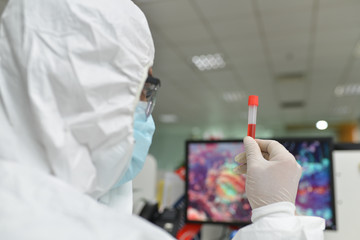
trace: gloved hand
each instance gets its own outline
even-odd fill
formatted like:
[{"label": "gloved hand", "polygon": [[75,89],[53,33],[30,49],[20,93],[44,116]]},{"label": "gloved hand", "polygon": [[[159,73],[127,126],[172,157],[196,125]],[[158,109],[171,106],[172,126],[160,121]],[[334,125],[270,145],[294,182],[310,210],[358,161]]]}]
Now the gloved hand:
[{"label": "gloved hand", "polygon": [[245,152],[240,154],[235,157],[235,161],[241,164],[241,165],[233,170],[239,174],[247,174],[246,179],[246,191],[248,199],[253,210],[254,209],[274,203],[286,201],[288,202],[295,203],[298,186],[302,171],[300,166],[296,161],[293,155],[289,152],[281,144],[276,141],[270,140],[255,140],[250,137],[244,137]]}]

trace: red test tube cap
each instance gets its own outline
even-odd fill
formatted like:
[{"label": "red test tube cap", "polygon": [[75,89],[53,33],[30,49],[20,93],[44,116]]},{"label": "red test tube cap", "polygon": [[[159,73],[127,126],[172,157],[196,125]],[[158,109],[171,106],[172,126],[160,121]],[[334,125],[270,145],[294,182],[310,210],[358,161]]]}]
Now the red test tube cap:
[{"label": "red test tube cap", "polygon": [[258,96],[254,95],[250,95],[248,99],[248,106],[253,105],[259,106],[258,105]]}]

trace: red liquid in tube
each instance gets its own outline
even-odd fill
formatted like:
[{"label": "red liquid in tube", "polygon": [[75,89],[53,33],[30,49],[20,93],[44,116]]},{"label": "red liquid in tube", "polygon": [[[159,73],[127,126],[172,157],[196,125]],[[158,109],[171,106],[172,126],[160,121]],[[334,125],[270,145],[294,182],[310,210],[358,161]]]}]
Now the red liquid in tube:
[{"label": "red liquid in tube", "polygon": [[255,139],[256,125],[257,124],[248,124],[248,130],[247,135],[250,136]]},{"label": "red liquid in tube", "polygon": [[258,96],[254,95],[250,95],[249,97],[248,104],[248,131],[247,135],[255,139],[256,125],[256,119],[258,103]]}]

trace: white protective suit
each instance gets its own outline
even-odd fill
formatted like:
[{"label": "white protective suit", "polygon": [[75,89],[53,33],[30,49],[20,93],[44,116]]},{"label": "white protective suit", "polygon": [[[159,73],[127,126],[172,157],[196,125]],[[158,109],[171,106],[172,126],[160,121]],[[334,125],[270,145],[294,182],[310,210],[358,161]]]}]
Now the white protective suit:
[{"label": "white protective suit", "polygon": [[[153,65],[154,47],[150,31],[145,17],[131,0],[10,0],[2,16],[0,31],[0,234],[0,240],[35,239],[173,239],[168,233],[137,217],[126,214],[131,212],[131,205],[116,203],[118,212],[98,202],[99,198],[110,205],[114,196],[104,195],[124,174],[131,158],[134,143],[133,134],[133,116],[149,67]],[[123,189],[114,189],[128,200],[132,185],[126,184]]]},{"label": "white protective suit", "polygon": [[[123,176],[129,164],[133,147],[133,113],[149,68],[153,64],[154,47],[146,19],[140,10],[129,0],[11,0],[2,16],[0,30],[0,234],[0,240],[79,239],[91,239],[162,240],[173,239],[170,235],[142,219],[128,214],[131,210],[131,183],[119,189],[108,191]],[[277,206],[271,205],[259,209],[253,216],[260,216],[254,224],[240,231],[234,239],[251,239],[258,232],[260,239],[275,239],[279,230],[287,228],[293,235],[298,233],[292,227],[297,225],[290,205]],[[117,211],[98,202],[99,198],[103,202],[116,207]],[[290,225],[286,224],[288,218],[283,218],[284,214],[293,220]],[[275,227],[270,222],[280,223]]]}]

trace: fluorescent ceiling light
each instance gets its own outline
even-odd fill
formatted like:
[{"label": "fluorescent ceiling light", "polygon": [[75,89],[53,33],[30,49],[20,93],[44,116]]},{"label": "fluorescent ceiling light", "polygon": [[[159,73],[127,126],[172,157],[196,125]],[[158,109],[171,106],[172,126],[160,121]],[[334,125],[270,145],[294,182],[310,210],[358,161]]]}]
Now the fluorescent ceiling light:
[{"label": "fluorescent ceiling light", "polygon": [[163,114],[159,116],[159,121],[163,123],[174,123],[178,121],[178,117],[176,115],[172,114]]},{"label": "fluorescent ceiling light", "polygon": [[320,130],[324,130],[327,129],[328,125],[328,124],[325,120],[321,120],[316,123],[316,128]]},{"label": "fluorescent ceiling light", "polygon": [[223,98],[225,101],[229,103],[236,102],[243,100],[245,98],[245,94],[241,92],[237,91],[233,92],[227,92],[223,93]]},{"label": "fluorescent ceiling light", "polygon": [[334,109],[334,113],[338,115],[345,115],[350,113],[351,111],[350,107],[346,106],[341,106],[343,107],[338,107]]},{"label": "fluorescent ceiling light", "polygon": [[223,68],[227,65],[226,64],[224,60],[221,55],[222,54],[215,53],[217,54],[210,54],[197,56],[193,56],[192,59],[193,64],[201,71],[209,70],[213,70]]},{"label": "fluorescent ceiling light", "polygon": [[341,85],[340,85],[336,87],[334,91],[335,95],[339,97],[346,96],[351,96],[360,95],[360,84],[356,83],[353,84]]}]

